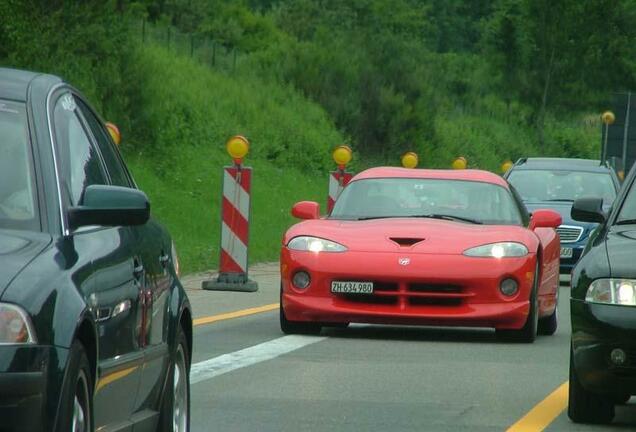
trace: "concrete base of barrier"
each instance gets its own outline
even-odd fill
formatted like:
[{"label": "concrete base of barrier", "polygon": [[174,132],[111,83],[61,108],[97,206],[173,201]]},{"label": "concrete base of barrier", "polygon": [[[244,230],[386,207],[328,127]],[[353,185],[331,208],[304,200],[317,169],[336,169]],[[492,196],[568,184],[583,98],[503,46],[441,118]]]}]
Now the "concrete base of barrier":
[{"label": "concrete base of barrier", "polygon": [[247,292],[254,292],[258,291],[258,286],[257,282],[249,279],[241,281],[231,282],[233,281],[221,280],[220,278],[216,280],[202,281],[202,289],[206,290],[217,291],[224,291]]}]

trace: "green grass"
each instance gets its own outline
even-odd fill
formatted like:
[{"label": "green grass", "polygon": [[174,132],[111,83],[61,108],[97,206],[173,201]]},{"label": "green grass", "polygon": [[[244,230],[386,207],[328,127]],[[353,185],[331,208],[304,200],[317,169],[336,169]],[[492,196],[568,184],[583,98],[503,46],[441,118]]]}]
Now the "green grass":
[{"label": "green grass", "polygon": [[324,206],[326,201],[331,147],[344,141],[322,109],[291,89],[262,82],[250,76],[235,77],[213,71],[186,58],[176,57],[171,52],[155,47],[140,49],[135,68],[139,78],[138,105],[144,109],[130,122],[133,126],[128,141],[124,130],[123,152],[138,185],[149,195],[153,212],[170,230],[178,250],[184,272],[188,273],[217,267],[219,255],[220,215],[222,166],[232,164],[223,147],[226,139],[235,134],[242,134],[250,138],[251,148],[245,164],[253,167],[251,228],[249,258],[251,263],[276,260],[279,254],[282,234],[294,221],[290,214],[291,205],[300,200],[317,200]]},{"label": "green grass", "polygon": [[[331,148],[345,141],[322,108],[292,89],[272,81],[266,82],[248,73],[233,75],[212,70],[193,61],[157,47],[140,48],[130,71],[139,83],[130,103],[141,108],[132,118],[124,119],[123,124],[130,124],[130,131],[124,131],[124,154],[138,184],[150,196],[153,212],[172,232],[185,273],[216,268],[219,256],[220,214],[222,166],[232,163],[224,148],[225,139],[234,134],[243,134],[251,140],[251,150],[245,165],[253,167],[252,212],[249,258],[251,263],[277,260],[282,234],[294,221],[290,214],[291,205],[300,200],[314,200],[326,205],[328,171],[334,167],[330,157]],[[470,167],[497,171],[504,160],[527,156],[562,154],[564,148],[567,156],[594,157],[598,152],[598,130],[576,119],[566,122],[549,118],[546,124],[546,149],[538,148],[533,130],[523,118],[523,113],[489,102],[489,112],[474,113],[468,110],[438,112],[435,121],[435,139],[417,149],[420,155],[420,167],[447,168],[456,156],[466,156]],[[399,165],[399,153],[388,161],[356,153],[351,169],[358,172],[372,165]]]}]

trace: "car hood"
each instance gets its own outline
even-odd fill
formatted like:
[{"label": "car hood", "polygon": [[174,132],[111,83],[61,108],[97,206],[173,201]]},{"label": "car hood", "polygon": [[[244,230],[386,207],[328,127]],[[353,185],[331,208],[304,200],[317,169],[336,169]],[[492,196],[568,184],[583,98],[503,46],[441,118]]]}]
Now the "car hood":
[{"label": "car hood", "polygon": [[636,264],[634,257],[636,254],[636,225],[615,226],[611,227],[607,235],[606,243],[608,256],[610,265],[610,271],[611,277],[636,279]]},{"label": "car hood", "polygon": [[491,243],[507,241],[515,241],[523,243],[532,251],[536,251],[538,240],[532,232],[522,226],[483,225],[432,219],[404,218],[387,218],[364,221],[350,221],[325,219],[305,221],[290,228],[284,239],[285,244],[294,237],[305,235],[328,239],[342,244],[352,251],[375,252],[402,252],[432,254],[461,254],[468,248]]},{"label": "car hood", "polygon": [[51,238],[48,234],[5,230],[0,229],[0,299],[13,279],[36,257],[40,254],[45,247],[51,242]]}]

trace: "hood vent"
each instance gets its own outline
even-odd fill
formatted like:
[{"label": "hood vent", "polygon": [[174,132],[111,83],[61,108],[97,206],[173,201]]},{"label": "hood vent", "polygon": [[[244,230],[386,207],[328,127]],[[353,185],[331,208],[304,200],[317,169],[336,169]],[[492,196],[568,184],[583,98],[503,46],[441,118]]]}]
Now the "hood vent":
[{"label": "hood vent", "polygon": [[398,244],[399,246],[404,247],[410,247],[426,239],[422,238],[402,237],[390,237],[390,240]]}]

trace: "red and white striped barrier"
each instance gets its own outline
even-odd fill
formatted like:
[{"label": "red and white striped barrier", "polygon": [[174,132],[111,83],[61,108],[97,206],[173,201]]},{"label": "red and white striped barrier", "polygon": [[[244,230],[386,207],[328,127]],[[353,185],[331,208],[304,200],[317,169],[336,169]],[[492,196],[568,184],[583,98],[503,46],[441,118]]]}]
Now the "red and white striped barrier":
[{"label": "red and white striped barrier", "polygon": [[354,174],[341,170],[331,171],[329,178],[329,190],[327,206],[327,212],[330,213],[334,206],[337,199],[344,188],[350,181]]},{"label": "red and white striped barrier", "polygon": [[221,213],[221,241],[218,279],[213,281],[203,281],[203,288],[210,290],[237,291],[245,291],[252,292],[258,290],[257,283],[248,279],[248,259],[250,200],[252,169],[239,166],[223,167],[223,183]]}]

